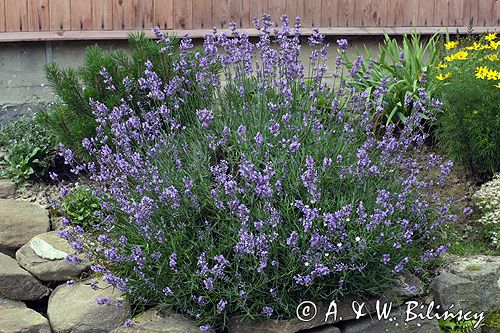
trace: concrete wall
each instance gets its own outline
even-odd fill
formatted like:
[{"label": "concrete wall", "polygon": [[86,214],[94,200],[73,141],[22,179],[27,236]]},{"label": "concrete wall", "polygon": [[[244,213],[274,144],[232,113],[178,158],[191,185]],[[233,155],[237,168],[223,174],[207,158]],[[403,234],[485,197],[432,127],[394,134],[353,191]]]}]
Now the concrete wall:
[{"label": "concrete wall", "polygon": [[[4,43],[0,44],[0,125],[5,122],[22,114],[30,113],[48,103],[56,100],[45,78],[43,67],[46,63],[55,62],[62,67],[75,67],[82,64],[86,47],[96,42],[68,41],[66,42],[34,42]],[[351,50],[352,54],[356,48],[362,51],[365,45],[372,50],[376,50],[381,37],[366,36],[362,37],[350,37],[349,42],[354,46]],[[104,41],[96,43],[106,49],[127,48],[127,41]],[[306,63],[310,48],[304,43],[302,54]],[[343,37],[329,36],[327,41],[335,48],[336,39]],[[333,66],[335,56],[332,52],[331,61]],[[200,44],[201,40],[197,40],[195,44]]]}]

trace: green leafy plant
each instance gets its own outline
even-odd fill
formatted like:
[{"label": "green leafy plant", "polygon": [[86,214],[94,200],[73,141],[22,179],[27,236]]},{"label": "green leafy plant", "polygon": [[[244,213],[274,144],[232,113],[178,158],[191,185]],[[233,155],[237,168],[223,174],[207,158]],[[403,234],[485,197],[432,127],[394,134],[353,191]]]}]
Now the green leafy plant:
[{"label": "green leafy plant", "polygon": [[100,211],[101,209],[98,199],[92,194],[92,190],[88,187],[77,185],[73,191],[68,195],[64,197],[61,203],[61,211],[71,224],[80,226],[87,231],[91,231],[93,226],[99,224],[100,220],[96,213]]},{"label": "green leafy plant", "polygon": [[[429,95],[433,97],[434,87],[433,81],[429,81],[425,78],[439,62],[440,58],[439,38],[437,34],[430,37],[425,42],[420,35],[415,32],[410,35],[404,35],[401,42],[385,33],[385,40],[380,44],[378,57],[374,56],[370,50],[365,48],[366,58],[371,59],[369,63],[365,62],[361,67],[362,68],[357,77],[356,84],[363,88],[373,92],[373,87],[380,86],[385,80],[389,92],[384,95],[385,106],[382,111],[375,115],[374,124],[375,128],[393,123],[400,125],[404,124],[408,116],[415,112],[415,108],[407,103],[408,99],[418,97],[420,90],[423,86]],[[357,64],[344,57],[351,69]]]},{"label": "green leafy plant", "polygon": [[448,319],[449,320],[441,319],[439,321],[439,326],[442,333],[469,333],[476,332],[476,328],[474,327],[476,323],[476,321],[475,320],[471,320],[465,321],[467,320],[460,321]]},{"label": "green leafy plant", "polygon": [[496,172],[500,171],[500,107],[498,101],[500,94],[500,72],[499,50],[500,42],[494,33],[478,39],[469,38],[445,43],[447,51],[433,78],[437,85],[436,95],[444,102],[443,112],[438,115],[437,130],[438,145],[460,166],[473,178],[480,181],[488,179]]},{"label": "green leafy plant", "polygon": [[6,151],[4,159],[8,166],[2,173],[16,182],[23,182],[34,177],[44,177],[51,166],[53,165],[55,156],[55,143],[54,138],[30,117],[25,117],[9,124],[0,131],[0,144]]}]

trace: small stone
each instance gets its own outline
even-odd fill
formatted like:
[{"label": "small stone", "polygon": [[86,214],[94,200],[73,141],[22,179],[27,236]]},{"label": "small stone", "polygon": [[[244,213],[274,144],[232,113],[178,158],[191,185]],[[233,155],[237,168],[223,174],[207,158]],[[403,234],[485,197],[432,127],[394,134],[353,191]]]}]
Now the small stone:
[{"label": "small stone", "polygon": [[17,333],[51,333],[50,325],[48,320],[40,314],[33,310],[26,307],[25,303],[3,299],[0,298],[0,332]]},{"label": "small stone", "polygon": [[77,264],[70,263],[65,260],[66,256],[73,252],[69,243],[58,236],[56,230],[36,236],[29,242],[19,249],[16,254],[16,258],[19,263],[19,265],[41,280],[44,281],[66,281],[78,277],[91,266],[87,263]]},{"label": "small stone", "polygon": [[0,253],[0,297],[15,300],[37,300],[46,296],[50,293],[50,289],[41,284],[40,282],[29,273],[20,267],[17,261],[4,254]]},{"label": "small stone", "polygon": [[17,190],[17,185],[13,182],[8,179],[0,179],[0,199],[3,199],[12,198],[15,194]]},{"label": "small stone", "polygon": [[0,199],[0,252],[4,253],[12,257],[15,257],[15,252],[35,236],[49,231],[50,225],[48,215],[46,210],[38,205],[22,201],[7,199]]},{"label": "small stone", "polygon": [[[55,289],[50,297],[47,311],[48,317],[54,333],[84,333],[88,332],[97,333],[106,333],[122,325],[131,315],[131,308],[129,303],[125,301],[122,294],[117,290],[107,284],[102,280],[88,280],[74,283],[73,285],[62,284]],[[100,305],[96,304],[96,298],[109,298],[113,301],[111,305]],[[97,281],[98,290],[94,290],[87,284],[91,281]],[[116,301],[123,302],[120,307],[116,307]]]},{"label": "small stone", "polygon": [[[179,314],[170,311],[162,312],[157,308],[153,308],[145,312],[135,319],[133,325],[130,327],[120,327],[110,333],[199,333],[200,331],[199,327],[191,320]],[[208,332],[213,332],[212,330]]]}]

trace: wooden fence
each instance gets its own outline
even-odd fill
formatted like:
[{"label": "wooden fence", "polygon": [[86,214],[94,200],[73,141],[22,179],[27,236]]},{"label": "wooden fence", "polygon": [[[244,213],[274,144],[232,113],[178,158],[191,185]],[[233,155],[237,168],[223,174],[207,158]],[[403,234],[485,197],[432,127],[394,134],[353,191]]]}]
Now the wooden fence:
[{"label": "wooden fence", "polygon": [[500,0],[0,0],[0,41],[68,39],[103,39],[124,37],[130,30],[148,30],[153,26],[157,25],[164,29],[179,33],[186,30],[195,36],[202,35],[213,27],[226,28],[232,20],[241,28],[252,28],[252,18],[266,12],[272,15],[275,20],[283,13],[291,17],[301,16],[303,28],[318,27],[331,34],[346,32],[353,34],[366,32],[379,33],[383,30],[406,31],[413,27],[423,30],[432,30],[439,27],[448,27],[464,29],[471,23],[478,28],[497,29],[500,25]]}]

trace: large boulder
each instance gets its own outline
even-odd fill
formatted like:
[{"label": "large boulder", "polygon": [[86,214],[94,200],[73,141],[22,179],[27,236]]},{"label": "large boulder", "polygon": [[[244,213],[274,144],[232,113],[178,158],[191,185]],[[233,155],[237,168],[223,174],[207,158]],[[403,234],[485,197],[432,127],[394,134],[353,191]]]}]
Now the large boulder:
[{"label": "large boulder", "polygon": [[47,211],[39,205],[22,201],[7,199],[0,199],[0,252],[4,253],[12,257],[15,257],[15,252],[35,236],[42,233],[48,232],[50,227]]},{"label": "large boulder", "polygon": [[[64,284],[57,287],[50,296],[47,313],[54,333],[106,333],[122,325],[131,315],[131,308],[129,303],[123,299],[122,293],[108,285],[103,280],[96,280],[97,290],[92,289],[89,284],[91,280],[78,282],[72,285]],[[106,305],[100,305],[96,303],[96,299],[110,299],[112,304]],[[118,302],[122,305],[117,306]]]},{"label": "large boulder", "polygon": [[479,313],[492,311],[500,308],[500,257],[479,255],[459,258],[455,258],[441,270],[440,274],[432,282],[430,286],[431,292],[442,309],[446,309],[454,304],[453,310],[461,309],[468,311]]},{"label": "large boulder", "polygon": [[43,285],[29,273],[20,267],[17,261],[2,253],[0,253],[0,297],[15,300],[37,300],[46,296],[50,293],[50,289]]},{"label": "large boulder", "polygon": [[20,248],[16,253],[16,259],[22,267],[38,278],[43,281],[66,281],[80,276],[82,272],[89,268],[89,264],[71,264],[64,259],[73,252],[70,244],[65,240],[59,237],[55,231],[37,235],[29,242]]},{"label": "large boulder", "polygon": [[51,333],[51,328],[48,320],[40,314],[33,310],[27,308],[25,304],[21,302],[6,300],[0,298],[0,332],[4,333]]},{"label": "large boulder", "polygon": [[156,308],[152,308],[139,316],[135,319],[131,327],[120,327],[112,331],[112,333],[199,333],[200,331],[199,327],[191,320],[179,314],[169,311],[163,312]]}]

